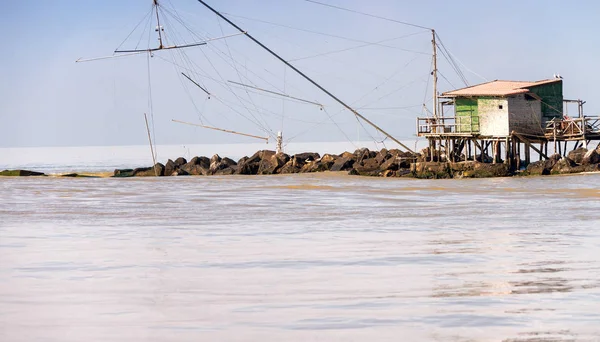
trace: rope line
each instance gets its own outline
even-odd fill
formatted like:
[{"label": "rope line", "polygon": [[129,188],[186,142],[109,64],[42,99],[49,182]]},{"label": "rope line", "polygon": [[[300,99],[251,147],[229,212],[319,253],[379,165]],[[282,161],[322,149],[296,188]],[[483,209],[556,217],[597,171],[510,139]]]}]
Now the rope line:
[{"label": "rope line", "polygon": [[427,30],[431,30],[431,28],[419,25],[401,21],[376,15],[371,14],[351,9],[324,3],[318,1],[312,0],[304,0],[304,1],[316,4],[327,7],[354,13],[378,19],[396,23],[423,29]]}]

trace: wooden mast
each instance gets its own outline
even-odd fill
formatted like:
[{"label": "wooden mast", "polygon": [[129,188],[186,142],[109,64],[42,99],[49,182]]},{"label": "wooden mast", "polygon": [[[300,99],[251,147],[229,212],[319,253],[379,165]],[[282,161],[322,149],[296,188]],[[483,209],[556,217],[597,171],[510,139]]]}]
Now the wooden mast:
[{"label": "wooden mast", "polygon": [[150,147],[153,161],[153,167],[155,175],[156,176],[158,177],[158,174],[156,168],[156,157],[154,151],[150,130],[146,113],[144,113],[145,122],[148,136],[149,142]]},{"label": "wooden mast", "polygon": [[433,73],[432,71],[433,79],[433,115],[434,119],[438,120],[438,99],[437,88],[438,78],[437,71],[438,73],[437,66],[437,50],[436,37],[436,33],[434,29],[431,30],[432,34],[433,56]]},{"label": "wooden mast", "polygon": [[157,26],[156,30],[158,33],[159,45],[159,49],[161,49],[165,46],[163,46],[162,35],[161,30],[162,32],[162,28],[160,24],[159,13],[158,9],[159,3],[158,5],[158,0],[153,0],[154,4],[155,12],[156,12]]}]

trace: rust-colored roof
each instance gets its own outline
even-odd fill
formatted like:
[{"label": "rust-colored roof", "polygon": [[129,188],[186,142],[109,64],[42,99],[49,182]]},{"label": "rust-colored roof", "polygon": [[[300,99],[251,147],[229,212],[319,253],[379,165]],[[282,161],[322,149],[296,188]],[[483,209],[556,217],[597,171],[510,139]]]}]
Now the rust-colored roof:
[{"label": "rust-colored roof", "polygon": [[548,79],[533,82],[525,81],[516,81],[496,80],[489,82],[456,90],[444,93],[440,96],[447,97],[453,97],[486,96],[497,96],[501,97],[519,94],[528,93],[529,89],[527,88],[562,81],[562,79]]}]

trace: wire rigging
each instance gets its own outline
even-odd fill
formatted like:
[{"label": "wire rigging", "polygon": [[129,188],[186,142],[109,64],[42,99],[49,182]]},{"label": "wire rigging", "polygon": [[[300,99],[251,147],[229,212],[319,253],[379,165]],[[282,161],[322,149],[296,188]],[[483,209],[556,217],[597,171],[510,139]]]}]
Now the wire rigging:
[{"label": "wire rigging", "polygon": [[427,30],[431,30],[431,28],[419,25],[401,21],[393,19],[367,13],[339,6],[328,4],[313,0],[304,0],[304,1],[316,4],[323,6],[332,8],[349,12],[379,19],[400,24],[410,26]]}]

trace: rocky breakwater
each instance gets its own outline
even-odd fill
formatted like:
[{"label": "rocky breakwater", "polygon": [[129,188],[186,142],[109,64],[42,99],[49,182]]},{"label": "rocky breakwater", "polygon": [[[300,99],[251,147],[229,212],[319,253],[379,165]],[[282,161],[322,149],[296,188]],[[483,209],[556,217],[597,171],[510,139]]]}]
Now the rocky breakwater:
[{"label": "rocky breakwater", "polygon": [[189,161],[181,157],[174,160],[169,159],[165,164],[158,163],[152,167],[148,167],[132,169],[116,169],[113,177],[183,176],[240,175],[261,175],[306,173],[330,171],[337,172],[343,171],[350,174],[370,176],[406,176],[411,173],[410,167],[415,158],[412,154],[398,150],[391,150],[371,151],[365,148],[350,152],[345,152],[339,155],[308,152],[291,155],[268,150],[259,151],[249,157],[244,157],[237,161],[215,155],[210,158],[206,157],[194,157]]},{"label": "rocky breakwater", "polygon": [[393,149],[389,150],[373,151],[364,148],[351,152],[345,152],[338,155],[308,152],[291,155],[268,150],[259,151],[249,157],[244,157],[237,161],[215,155],[211,157],[195,157],[188,161],[184,158],[169,160],[164,164],[158,163],[152,167],[129,169],[119,169],[114,171],[114,177],[180,176],[245,175],[262,175],[307,173],[331,171],[336,172],[346,172],[351,175],[390,177],[407,177],[431,179],[448,178],[472,178],[505,177],[517,175],[545,175],[600,171],[600,149],[589,150],[582,148],[572,151],[565,157],[554,155],[547,160],[531,163],[524,169],[516,170],[501,161],[495,163],[487,156],[477,156],[476,160],[464,160],[457,162],[447,162],[443,156],[435,156],[433,163],[427,149],[416,155]]},{"label": "rocky breakwater", "polygon": [[524,174],[529,175],[544,175],[565,174],[569,174],[585,172],[595,172],[600,171],[600,144],[599,147],[595,149],[578,148],[568,153],[567,156],[562,156],[556,153],[548,158],[550,159],[534,162],[528,165]]}]

